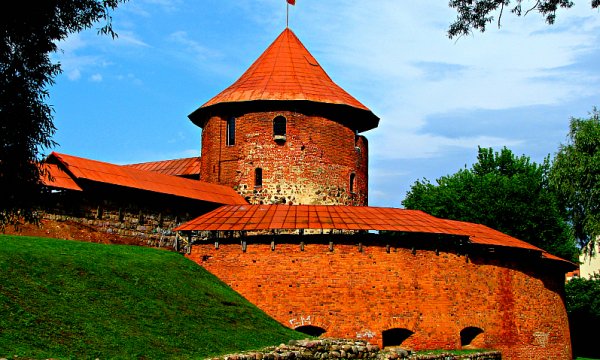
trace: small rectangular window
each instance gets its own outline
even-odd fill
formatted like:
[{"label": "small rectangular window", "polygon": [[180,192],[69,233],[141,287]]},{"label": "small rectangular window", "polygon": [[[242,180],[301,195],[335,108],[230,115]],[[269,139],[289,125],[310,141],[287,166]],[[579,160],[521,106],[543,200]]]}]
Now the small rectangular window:
[{"label": "small rectangular window", "polygon": [[235,124],[236,120],[235,117],[230,117],[227,121],[226,146],[231,146],[235,145]]},{"label": "small rectangular window", "polygon": [[256,168],[255,171],[255,187],[262,187],[262,168]]}]

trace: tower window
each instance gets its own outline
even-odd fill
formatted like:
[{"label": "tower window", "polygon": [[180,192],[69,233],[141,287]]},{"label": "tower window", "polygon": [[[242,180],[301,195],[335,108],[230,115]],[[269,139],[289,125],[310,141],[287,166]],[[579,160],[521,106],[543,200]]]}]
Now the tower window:
[{"label": "tower window", "polygon": [[275,140],[286,141],[287,122],[286,118],[282,116],[277,116],[273,121],[273,135]]},{"label": "tower window", "polygon": [[355,177],[356,177],[355,173],[351,173],[350,176],[349,185],[350,193],[354,193],[355,191],[355,181],[356,183]]},{"label": "tower window", "polygon": [[231,146],[235,145],[235,125],[236,121],[235,117],[230,117],[227,121],[226,146]]},{"label": "tower window", "polygon": [[255,182],[254,180],[255,187],[262,187],[262,168],[256,168],[255,171]]}]

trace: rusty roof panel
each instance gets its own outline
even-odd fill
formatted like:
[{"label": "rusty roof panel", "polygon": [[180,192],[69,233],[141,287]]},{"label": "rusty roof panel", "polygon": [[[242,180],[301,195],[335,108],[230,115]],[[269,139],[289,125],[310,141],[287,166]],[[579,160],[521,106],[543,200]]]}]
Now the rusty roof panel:
[{"label": "rusty roof panel", "polygon": [[[366,230],[382,230],[467,236],[473,244],[520,248],[540,252],[545,258],[554,259],[557,258],[528,243],[483,225],[471,223],[437,218],[418,210],[370,207],[307,205],[247,205],[224,206],[179,226],[175,230],[179,231],[202,230],[234,230],[239,231],[280,229],[284,230],[305,229]],[[227,218],[233,219],[225,224]]]},{"label": "rusty roof panel", "polygon": [[49,187],[63,189],[73,190],[78,191],[82,191],[81,187],[79,187],[73,178],[70,176],[57,165],[45,163],[42,165],[47,172],[49,176],[42,176],[41,180],[44,185]]},{"label": "rusty roof panel", "polygon": [[183,158],[179,159],[148,162],[124,165],[126,166],[142,170],[157,172],[168,175],[181,176],[200,175],[200,157],[191,157],[189,158]]},{"label": "rusty roof panel", "polygon": [[225,103],[234,103],[269,100],[282,101],[299,100],[330,104],[345,105],[360,111],[368,129],[376,127],[379,119],[365,106],[336,84],[332,80],[291,30],[287,27],[237,81],[207,102],[194,112],[197,114],[204,113],[206,109],[214,105]]},{"label": "rusty roof panel", "polygon": [[52,152],[47,161],[57,161],[71,174],[77,179],[82,179],[165,194],[221,204],[243,204],[247,203],[239,194],[229,187],[207,183],[197,180],[192,180],[134,168],[127,166],[123,166]]}]

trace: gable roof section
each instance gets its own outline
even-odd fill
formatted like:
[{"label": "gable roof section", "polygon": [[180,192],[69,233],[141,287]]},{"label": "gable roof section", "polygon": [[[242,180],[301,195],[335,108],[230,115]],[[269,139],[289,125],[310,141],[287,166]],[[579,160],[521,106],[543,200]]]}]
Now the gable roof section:
[{"label": "gable roof section", "polygon": [[220,204],[230,205],[247,203],[240,195],[231,188],[225,186],[206,183],[199,180],[192,180],[164,174],[136,169],[131,167],[112,164],[53,152],[46,161],[51,164],[56,162],[62,166],[74,181],[82,179],[90,181],[159,193]]},{"label": "gable roof section", "polygon": [[359,130],[364,131],[377,127],[379,118],[375,115],[365,106],[336,84],[333,81],[290,29],[286,28],[237,81],[189,115],[190,119],[201,127],[201,121],[195,120],[206,115],[208,109],[216,105],[227,103],[239,103],[255,101],[306,101],[334,105],[343,105],[353,110],[353,114],[359,119]]},{"label": "gable roof section", "polygon": [[186,158],[139,163],[124,165],[141,170],[157,172],[163,174],[177,176],[195,176],[200,174],[200,157],[192,157]]},{"label": "gable roof section", "polygon": [[515,248],[539,252],[542,258],[573,264],[548,253],[541,249],[528,243],[483,225],[466,222],[442,219],[430,215],[422,211],[391,208],[350,206],[302,205],[238,205],[234,206],[223,206],[179,226],[175,231],[208,231],[212,230],[227,231],[244,231],[310,229],[365,230],[395,231],[408,232],[466,236],[471,243],[482,245]]},{"label": "gable roof section", "polygon": [[62,189],[73,190],[78,191],[82,191],[81,187],[64,171],[56,164],[51,164],[45,163],[42,165],[47,172],[46,176],[42,175],[42,184],[48,187]]}]

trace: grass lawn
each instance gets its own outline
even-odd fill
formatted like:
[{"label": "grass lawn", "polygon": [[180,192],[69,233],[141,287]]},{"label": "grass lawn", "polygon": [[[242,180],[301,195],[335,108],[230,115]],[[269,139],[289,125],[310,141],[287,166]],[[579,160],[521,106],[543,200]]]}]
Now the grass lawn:
[{"label": "grass lawn", "polygon": [[168,358],[189,359],[258,348],[307,337],[280,325],[202,268],[178,254],[166,251],[133,246],[111,245],[49,239],[0,235],[0,357],[40,358],[161,359]]}]

